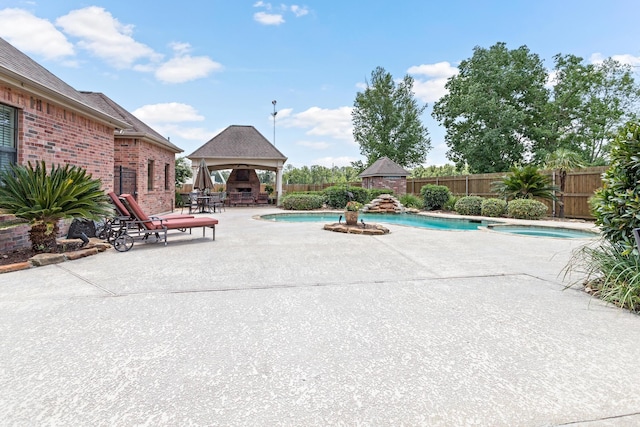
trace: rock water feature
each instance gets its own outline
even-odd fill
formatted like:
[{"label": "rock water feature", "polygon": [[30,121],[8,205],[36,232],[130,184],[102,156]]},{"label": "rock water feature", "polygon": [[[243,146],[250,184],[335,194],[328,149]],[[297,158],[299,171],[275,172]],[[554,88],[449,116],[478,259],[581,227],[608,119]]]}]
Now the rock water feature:
[{"label": "rock water feature", "polygon": [[[385,227],[379,224],[369,223],[361,220],[360,224],[352,225],[348,225],[342,221],[332,224],[326,224],[323,230],[353,234],[378,235],[388,234],[389,230]],[[396,198],[389,194],[382,194],[364,206],[362,210],[363,213],[403,213],[405,210],[403,205]]]},{"label": "rock water feature", "polygon": [[398,199],[389,194],[381,194],[363,207],[362,211],[366,213],[403,213],[405,209]]}]

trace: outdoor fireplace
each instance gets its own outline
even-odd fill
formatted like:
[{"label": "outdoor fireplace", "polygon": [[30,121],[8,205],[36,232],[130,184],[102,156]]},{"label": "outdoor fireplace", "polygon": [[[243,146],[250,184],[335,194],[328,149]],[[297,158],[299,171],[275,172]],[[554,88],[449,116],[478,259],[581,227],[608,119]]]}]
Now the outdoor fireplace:
[{"label": "outdoor fireplace", "polygon": [[226,186],[226,190],[228,193],[235,192],[250,192],[256,194],[260,193],[260,184],[258,176],[254,169],[233,169],[227,180]]}]

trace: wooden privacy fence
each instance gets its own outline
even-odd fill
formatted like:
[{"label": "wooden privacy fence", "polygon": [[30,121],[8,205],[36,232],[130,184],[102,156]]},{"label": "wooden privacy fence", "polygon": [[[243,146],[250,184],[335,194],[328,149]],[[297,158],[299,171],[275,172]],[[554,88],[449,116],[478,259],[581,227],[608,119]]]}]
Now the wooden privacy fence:
[{"label": "wooden privacy fence", "polygon": [[[564,201],[565,205],[565,216],[569,218],[592,219],[588,202],[594,191],[602,186],[601,175],[608,167],[591,167],[580,170],[568,172],[565,187]],[[407,179],[407,194],[419,195],[421,187],[427,184],[443,185],[449,188],[452,193],[457,196],[475,195],[483,197],[499,197],[496,193],[491,191],[492,183],[501,179],[507,173],[495,173],[491,174],[483,174],[426,178]],[[306,191],[320,191],[334,184],[328,183],[324,184],[283,184],[283,192]],[[559,186],[558,172],[549,171],[544,173],[552,178],[553,182]],[[542,201],[550,207],[550,213],[554,215],[557,211],[557,204],[549,201]],[[359,186],[359,183],[349,183],[353,186]]]},{"label": "wooden privacy fence", "polygon": [[[564,199],[565,207],[565,216],[569,218],[592,219],[589,204],[589,199],[602,184],[601,175],[608,167],[591,167],[580,170],[568,172],[566,178]],[[475,195],[485,197],[499,197],[496,193],[491,191],[492,183],[501,179],[507,173],[486,174],[440,177],[412,179],[407,179],[407,193],[419,195],[421,187],[427,184],[442,185],[448,187],[453,194],[458,196]],[[559,179],[557,171],[549,171],[544,173],[552,178],[553,183],[559,186]],[[550,214],[557,212],[557,203],[550,201],[542,201],[550,207]]]}]

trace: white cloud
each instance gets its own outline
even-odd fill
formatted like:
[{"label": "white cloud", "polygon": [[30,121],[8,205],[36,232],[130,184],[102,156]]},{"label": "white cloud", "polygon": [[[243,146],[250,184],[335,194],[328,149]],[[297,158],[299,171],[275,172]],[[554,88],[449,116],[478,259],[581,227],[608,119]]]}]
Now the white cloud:
[{"label": "white cloud", "polygon": [[152,128],[162,135],[170,138],[173,142],[177,139],[195,141],[199,141],[203,144],[211,139],[219,132],[213,131],[200,127],[193,127],[181,126],[169,123],[167,124],[157,124]]},{"label": "white cloud", "polygon": [[443,61],[445,62],[441,62],[433,64],[424,64],[417,66],[413,66],[408,69],[406,73],[413,75],[425,75],[429,77],[443,78],[447,78],[452,76],[458,74],[459,71],[457,67],[452,66],[449,62]]},{"label": "white cloud", "polygon": [[284,23],[285,21],[281,14],[272,14],[264,12],[256,12],[253,16],[254,20],[264,25],[279,25]]},{"label": "white cloud", "polygon": [[426,79],[414,78],[414,84],[413,89],[417,98],[424,102],[434,102],[438,100],[447,93],[445,86],[450,77],[458,74],[459,70],[448,62],[444,61],[433,64],[424,64],[410,67],[407,71],[408,74],[415,75],[423,75],[431,78]]},{"label": "white cloud", "polygon": [[327,149],[332,145],[326,142],[303,141],[299,141],[295,143],[295,144],[315,150],[325,150]]},{"label": "white cloud", "polygon": [[208,76],[212,72],[222,70],[222,65],[205,56],[201,56],[193,57],[180,51],[179,55],[164,63],[155,71],[155,75],[158,80],[167,83],[181,83],[201,78]]},{"label": "white cloud", "polygon": [[328,136],[349,141],[353,141],[352,136],[352,128],[351,115],[352,107],[345,106],[334,109],[324,109],[317,107],[312,107],[303,112],[295,114],[288,114],[281,118],[280,124],[286,128],[299,128],[308,129],[305,133],[309,135]]},{"label": "white cloud", "polygon": [[632,54],[622,54],[620,55],[614,55],[613,54],[612,59],[624,64],[632,66],[640,66],[640,57],[631,55]]},{"label": "white cloud", "polygon": [[25,10],[8,8],[0,11],[0,36],[22,51],[36,54],[48,59],[59,59],[74,55],[74,47],[66,38],[64,34],[57,30],[51,22],[37,17]]},{"label": "white cloud", "polygon": [[307,15],[309,12],[308,8],[299,6],[297,5],[291,5],[290,9],[294,14],[297,17],[299,17]]},{"label": "white cloud", "polygon": [[204,117],[200,115],[194,107],[187,104],[173,102],[171,103],[149,104],[141,107],[133,111],[132,114],[142,121],[150,125],[155,124],[177,123],[184,122],[203,121]]},{"label": "white cloud", "polygon": [[160,60],[162,56],[149,47],[134,40],[131,36],[133,32],[133,26],[122,24],[103,8],[95,6],[91,6],[81,9],[74,10],[56,20],[56,24],[61,27],[66,34],[79,38],[78,46],[109,63],[116,68],[131,68],[136,61],[145,60],[154,62]]}]

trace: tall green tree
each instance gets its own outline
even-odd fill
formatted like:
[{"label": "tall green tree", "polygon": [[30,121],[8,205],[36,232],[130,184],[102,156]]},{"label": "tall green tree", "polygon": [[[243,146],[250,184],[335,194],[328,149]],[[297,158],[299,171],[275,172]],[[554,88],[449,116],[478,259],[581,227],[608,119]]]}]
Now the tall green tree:
[{"label": "tall green tree", "polygon": [[360,145],[361,154],[366,157],[368,167],[384,155],[404,167],[411,167],[424,163],[427,153],[432,148],[427,128],[422,124],[421,116],[428,105],[419,105],[413,94],[413,78],[407,75],[396,85],[391,74],[381,67],[377,67],[371,74],[371,79],[364,91],[357,93],[352,113],[353,131],[354,140]]},{"label": "tall green tree", "polygon": [[183,157],[178,157],[175,161],[175,184],[176,188],[181,187],[187,180],[193,176],[192,168],[187,163],[186,159]]},{"label": "tall green tree", "polygon": [[558,148],[566,148],[580,153],[588,164],[603,163],[608,153],[608,142],[614,138],[618,128],[637,115],[640,98],[640,88],[634,79],[631,68],[610,58],[600,63],[586,64],[583,59],[574,55],[558,55],[553,58],[555,62],[553,88],[553,96],[548,109],[548,116],[545,122],[550,125],[547,137],[543,139],[537,150],[537,155],[541,159]]},{"label": "tall green tree", "polygon": [[445,139],[449,149],[447,156],[460,170],[467,165],[472,173],[504,172],[514,164],[526,161],[534,142],[539,139],[543,130],[543,119],[549,93],[545,86],[547,72],[540,58],[525,46],[510,51],[504,43],[500,42],[488,48],[475,47],[472,57],[460,62],[458,75],[450,77],[445,87],[449,92],[434,105],[432,116],[447,128]]}]

